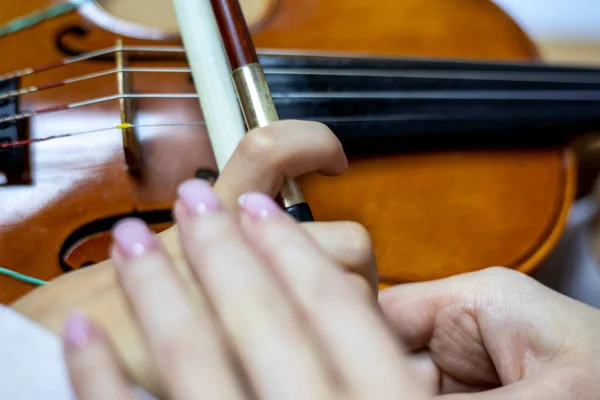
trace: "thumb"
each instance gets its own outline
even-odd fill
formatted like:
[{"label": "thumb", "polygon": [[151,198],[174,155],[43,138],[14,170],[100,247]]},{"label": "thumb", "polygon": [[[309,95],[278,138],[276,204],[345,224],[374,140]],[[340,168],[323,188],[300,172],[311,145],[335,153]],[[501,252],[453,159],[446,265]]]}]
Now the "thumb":
[{"label": "thumb", "polygon": [[451,289],[456,287],[456,281],[461,277],[453,277],[436,281],[402,284],[382,290],[379,295],[379,304],[388,324],[409,350],[417,350],[426,348],[433,335],[436,325],[436,316],[443,307],[460,301],[460,294]]},{"label": "thumb", "polygon": [[600,385],[594,377],[595,372],[593,368],[588,368],[583,365],[572,364],[540,369],[536,373],[516,382],[494,389],[477,393],[468,393],[441,395],[434,398],[438,400],[500,400],[513,399],[542,400],[562,400],[567,399],[590,400],[596,399]]},{"label": "thumb", "polygon": [[512,283],[517,272],[505,268],[495,267],[474,272],[466,273],[434,281],[402,284],[383,290],[379,296],[379,304],[390,326],[410,350],[417,350],[427,347],[436,327],[437,316],[441,310],[450,306],[471,307],[475,310],[478,296],[490,296],[484,288],[492,286],[500,291],[502,287]]}]

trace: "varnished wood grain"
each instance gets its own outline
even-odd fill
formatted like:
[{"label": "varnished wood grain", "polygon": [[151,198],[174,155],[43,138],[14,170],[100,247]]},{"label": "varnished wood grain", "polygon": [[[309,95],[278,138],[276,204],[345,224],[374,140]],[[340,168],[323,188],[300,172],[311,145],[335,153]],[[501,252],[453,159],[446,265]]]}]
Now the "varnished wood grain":
[{"label": "varnished wood grain", "polygon": [[258,59],[249,29],[249,25],[244,16],[240,2],[237,0],[211,0],[215,15],[232,70],[234,70],[245,65],[257,63]]},{"label": "varnished wood grain", "polygon": [[[341,178],[305,177],[301,182],[317,220],[354,220],[363,223],[372,234],[383,286],[404,281],[431,279],[499,264],[528,272],[548,254],[561,234],[574,190],[574,164],[569,149],[457,152],[400,155],[374,159],[351,159],[349,171]],[[147,128],[139,130],[143,160],[143,180],[137,181],[126,172],[120,131],[50,141],[33,146],[33,186],[0,188],[0,265],[47,280],[63,273],[56,262],[60,247],[67,236],[81,226],[98,219],[138,210],[170,208],[178,182],[193,176],[197,168],[214,168],[214,160],[205,131],[199,127]],[[393,55],[430,56],[507,60],[535,60],[536,50],[514,22],[491,3],[481,0],[382,0],[377,2],[325,0],[282,0],[252,36],[257,48],[296,49]],[[88,24],[91,33],[85,38],[73,39],[71,44],[91,50],[114,45],[119,36],[95,26],[76,14],[69,14],[0,40],[0,73],[61,59],[54,45],[54,33],[70,24]],[[37,137],[116,125],[121,121],[117,101],[34,118],[32,135]],[[23,104],[28,109],[117,93],[116,77],[109,76],[27,96]],[[137,102],[138,123],[153,124],[202,120],[195,100],[145,100]],[[186,75],[137,74],[132,81],[134,90],[148,92],[194,92]],[[26,79],[24,86],[115,67],[109,64],[79,63]],[[2,4],[2,22],[47,4],[46,0]],[[0,301],[8,302],[27,292],[31,287],[0,276]],[[72,259],[102,258],[107,241],[101,237],[80,246]],[[156,43],[124,37],[125,44]],[[153,66],[157,63],[131,62],[131,66]],[[152,7],[153,0],[143,0],[143,7]],[[159,65],[179,65],[174,62],[163,62]],[[86,253],[86,246],[95,247]]]}]

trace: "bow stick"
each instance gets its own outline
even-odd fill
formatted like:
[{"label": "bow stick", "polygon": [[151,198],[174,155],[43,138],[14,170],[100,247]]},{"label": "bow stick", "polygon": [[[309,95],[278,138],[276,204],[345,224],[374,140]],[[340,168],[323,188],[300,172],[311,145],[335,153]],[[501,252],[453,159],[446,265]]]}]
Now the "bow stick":
[{"label": "bow stick", "polygon": [[[175,10],[181,35],[196,87],[219,170],[223,168],[247,130],[265,126],[279,119],[263,70],[260,64],[240,5],[238,0],[215,0],[211,6],[210,0],[172,0]],[[294,179],[286,178],[280,191],[279,196],[285,210],[300,222],[314,221],[313,216],[298,184]]]}]

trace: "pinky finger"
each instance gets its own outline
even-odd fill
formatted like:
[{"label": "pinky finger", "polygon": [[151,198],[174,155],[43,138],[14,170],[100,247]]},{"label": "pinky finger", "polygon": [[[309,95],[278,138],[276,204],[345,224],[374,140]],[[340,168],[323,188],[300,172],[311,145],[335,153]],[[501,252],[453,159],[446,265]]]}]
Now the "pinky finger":
[{"label": "pinky finger", "polygon": [[116,355],[115,351],[106,334],[102,331],[86,317],[80,314],[73,314],[67,320],[63,337],[65,358],[72,386],[79,400],[134,400],[128,384]]}]

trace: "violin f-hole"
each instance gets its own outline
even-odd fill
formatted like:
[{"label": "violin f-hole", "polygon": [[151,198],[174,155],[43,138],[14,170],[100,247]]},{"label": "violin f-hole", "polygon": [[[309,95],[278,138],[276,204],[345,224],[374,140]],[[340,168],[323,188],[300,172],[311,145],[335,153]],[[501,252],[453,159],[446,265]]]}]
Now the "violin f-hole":
[{"label": "violin f-hole", "polygon": [[[110,232],[116,223],[125,218],[139,218],[146,222],[154,232],[160,232],[173,225],[172,209],[163,209],[150,211],[135,211],[131,213],[112,216],[94,221],[84,225],[72,232],[64,241],[58,256],[58,262],[63,272],[69,272],[95,264],[105,260],[109,257],[109,249],[111,242]],[[212,184],[216,181],[219,175],[217,171],[210,169],[198,169],[195,174],[196,178],[206,180]]]},{"label": "violin f-hole", "polygon": [[127,218],[137,218],[146,222],[154,232],[159,232],[166,229],[171,226],[173,222],[171,209],[163,209],[161,210],[145,211],[141,212],[135,211],[128,214],[117,215],[93,221],[82,226],[73,232],[65,239],[58,255],[58,264],[65,273],[104,261],[109,257],[109,251],[111,243],[111,231],[115,224],[121,220]]}]

